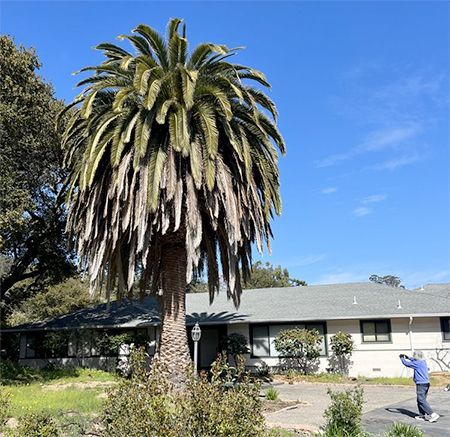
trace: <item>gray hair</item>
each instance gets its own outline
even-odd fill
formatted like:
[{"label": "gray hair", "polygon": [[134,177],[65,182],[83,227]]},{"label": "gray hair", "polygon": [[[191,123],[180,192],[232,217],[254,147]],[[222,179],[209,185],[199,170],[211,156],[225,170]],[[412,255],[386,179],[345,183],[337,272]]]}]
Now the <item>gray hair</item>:
[{"label": "gray hair", "polygon": [[417,360],[423,360],[424,358],[424,353],[420,350],[415,350],[413,354],[413,358]]}]

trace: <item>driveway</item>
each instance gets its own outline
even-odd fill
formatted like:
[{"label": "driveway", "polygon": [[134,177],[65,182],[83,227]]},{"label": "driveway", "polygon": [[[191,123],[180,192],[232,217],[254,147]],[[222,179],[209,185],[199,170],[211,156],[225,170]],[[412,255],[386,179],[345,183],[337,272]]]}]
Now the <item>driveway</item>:
[{"label": "driveway", "polygon": [[422,429],[428,437],[439,437],[450,436],[450,393],[437,388],[431,390],[428,399],[431,405],[441,417],[436,423],[420,422],[414,419],[417,412],[415,393],[411,389],[412,398],[383,407],[372,410],[363,416],[363,423],[367,431],[374,433],[381,433],[387,429],[393,422],[400,422],[414,425]]},{"label": "driveway", "polygon": [[[276,386],[281,400],[297,400],[299,404],[297,408],[266,414],[267,423],[287,428],[305,429],[314,431],[324,424],[323,413],[329,404],[331,399],[327,393],[328,388],[335,390],[343,390],[354,385],[309,383],[298,383],[293,385],[285,384]],[[403,421],[417,425],[422,425],[412,418],[400,413],[386,410],[386,408],[404,408],[415,412],[415,388],[411,386],[398,386],[364,385],[364,393],[363,422],[367,426],[367,430],[376,434],[382,434],[386,427],[394,422]],[[437,412],[443,416],[436,426],[428,423],[423,424],[424,426],[431,427],[441,433],[429,435],[434,436],[450,436],[450,411],[450,392],[444,392],[439,388],[430,391],[430,403],[435,404]]]}]

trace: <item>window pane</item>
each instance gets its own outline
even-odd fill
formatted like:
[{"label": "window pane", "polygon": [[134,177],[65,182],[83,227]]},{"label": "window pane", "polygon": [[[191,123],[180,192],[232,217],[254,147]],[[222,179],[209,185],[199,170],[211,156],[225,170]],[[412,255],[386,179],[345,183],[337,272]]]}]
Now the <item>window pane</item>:
[{"label": "window pane", "polygon": [[374,334],[363,334],[363,341],[366,342],[375,342],[376,340],[376,335]]},{"label": "window pane", "polygon": [[93,332],[92,335],[90,342],[91,347],[90,350],[90,356],[96,356],[100,355],[99,350],[97,346],[98,344],[98,340],[99,336],[98,332]]},{"label": "window pane", "polygon": [[377,337],[377,341],[383,342],[386,341],[390,341],[390,337],[389,334],[377,334],[376,339]]},{"label": "window pane", "polygon": [[75,337],[73,337],[69,340],[68,347],[68,356],[71,357],[76,356],[77,342]]},{"label": "window pane", "polygon": [[389,326],[387,322],[377,322],[376,326],[376,330],[378,334],[388,334],[389,332]]},{"label": "window pane", "polygon": [[27,335],[26,340],[27,340],[26,347],[26,357],[29,358],[34,358],[36,354],[35,353],[35,338]]},{"label": "window pane", "polygon": [[375,334],[375,323],[371,322],[363,322],[363,326],[362,324],[364,334],[367,335]]},{"label": "window pane", "polygon": [[270,354],[269,342],[268,333],[268,326],[254,326],[252,329],[252,351],[254,356],[261,357],[269,356]]},{"label": "window pane", "polygon": [[450,340],[450,334],[449,332],[445,332],[444,335],[444,340]]}]

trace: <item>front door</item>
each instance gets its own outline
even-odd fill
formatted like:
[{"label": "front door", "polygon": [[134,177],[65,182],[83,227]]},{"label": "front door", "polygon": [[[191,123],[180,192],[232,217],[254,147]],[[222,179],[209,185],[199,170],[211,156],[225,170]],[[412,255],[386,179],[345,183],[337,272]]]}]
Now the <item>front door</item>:
[{"label": "front door", "polygon": [[[201,326],[201,338],[199,342],[199,347],[198,368],[203,369],[210,368],[212,363],[221,351],[221,345],[223,337],[226,336],[227,330],[226,325],[220,325],[218,326]],[[192,360],[193,358],[193,342],[189,337],[189,343]],[[190,329],[188,329],[188,333],[190,334]]]}]

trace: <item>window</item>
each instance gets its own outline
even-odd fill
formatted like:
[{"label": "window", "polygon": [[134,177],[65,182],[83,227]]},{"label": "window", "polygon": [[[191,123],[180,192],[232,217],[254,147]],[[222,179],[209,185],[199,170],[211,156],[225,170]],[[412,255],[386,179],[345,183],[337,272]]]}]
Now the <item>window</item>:
[{"label": "window", "polygon": [[391,331],[390,320],[368,320],[366,321],[361,321],[361,325],[362,339],[363,342],[391,342]]},{"label": "window", "polygon": [[270,347],[269,332],[269,328],[266,324],[265,326],[252,326],[252,354],[257,357],[261,357],[270,356]]},{"label": "window", "polygon": [[35,358],[36,356],[36,337],[35,337],[31,335],[26,335],[26,353],[25,357],[28,358]]},{"label": "window", "polygon": [[443,339],[445,341],[450,341],[450,317],[444,318],[446,317],[442,317],[441,320],[441,324]]},{"label": "window", "polygon": [[250,325],[251,341],[251,352],[253,357],[279,357],[279,352],[275,349],[274,341],[278,334],[283,330],[287,330],[296,328],[303,329],[316,329],[322,335],[321,352],[321,356],[326,356],[327,352],[326,341],[325,337],[326,331],[324,322],[318,322],[314,323],[285,324],[255,325]]}]

